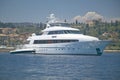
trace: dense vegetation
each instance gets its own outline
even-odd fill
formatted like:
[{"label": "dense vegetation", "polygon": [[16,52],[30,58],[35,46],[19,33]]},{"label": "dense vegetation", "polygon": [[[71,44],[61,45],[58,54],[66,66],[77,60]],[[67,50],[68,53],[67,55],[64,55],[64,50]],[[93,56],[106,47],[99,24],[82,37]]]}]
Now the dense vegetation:
[{"label": "dense vegetation", "polygon": [[[112,21],[108,23],[109,22],[103,22],[95,20],[92,22],[94,22],[93,25],[91,25],[84,23],[80,23],[76,21],[75,23],[70,23],[71,26],[76,28],[80,29],[81,33],[86,34],[84,35],[89,35],[97,37],[101,39],[108,40],[112,40],[112,43],[106,48],[109,49],[115,49],[120,50],[120,21],[118,21],[112,22]],[[43,23],[6,23],[0,22],[0,28],[16,28],[17,30],[16,34],[17,32],[17,34],[24,33],[34,33],[34,32],[38,34],[39,34],[41,30],[45,28],[46,25]]]}]

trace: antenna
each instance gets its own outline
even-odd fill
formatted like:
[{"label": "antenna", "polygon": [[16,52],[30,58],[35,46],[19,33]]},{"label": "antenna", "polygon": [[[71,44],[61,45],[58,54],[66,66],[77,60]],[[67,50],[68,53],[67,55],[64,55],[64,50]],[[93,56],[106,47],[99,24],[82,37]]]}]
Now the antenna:
[{"label": "antenna", "polygon": [[54,14],[50,14],[50,16],[46,18],[48,18],[48,23],[55,23],[56,22],[56,18]]}]

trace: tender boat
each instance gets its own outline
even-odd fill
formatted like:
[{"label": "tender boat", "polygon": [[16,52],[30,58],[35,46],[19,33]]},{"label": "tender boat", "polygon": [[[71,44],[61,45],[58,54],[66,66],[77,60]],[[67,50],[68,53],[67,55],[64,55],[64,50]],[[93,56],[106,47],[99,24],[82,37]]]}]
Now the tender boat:
[{"label": "tender boat", "polygon": [[91,36],[81,34],[80,30],[75,28],[70,27],[68,23],[64,22],[61,22],[57,21],[54,15],[55,14],[50,14],[49,20],[47,24],[47,27],[43,30],[41,35],[37,35],[34,33],[27,39],[28,43],[29,44],[24,44],[21,49],[17,49],[13,51],[9,52],[12,53],[24,53],[26,52],[40,54],[53,54],[58,55],[56,54],[69,55],[69,54],[76,55],[82,54],[84,55],[89,54],[87,55],[92,54],[94,54],[101,55],[103,52],[105,48],[110,42],[111,41],[105,40],[99,40],[98,38]]}]

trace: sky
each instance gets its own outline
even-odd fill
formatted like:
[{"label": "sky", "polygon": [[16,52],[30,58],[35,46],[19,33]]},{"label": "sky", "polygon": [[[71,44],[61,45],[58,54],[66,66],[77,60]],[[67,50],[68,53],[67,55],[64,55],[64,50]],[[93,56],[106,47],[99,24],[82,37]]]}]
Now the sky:
[{"label": "sky", "polygon": [[48,20],[45,18],[49,16],[49,14],[53,13],[58,17],[61,19],[67,19],[68,21],[74,19],[80,18],[84,18],[86,15],[91,14],[92,14],[93,17],[94,14],[109,19],[120,19],[120,0],[0,0],[0,21],[3,22],[35,22],[33,23],[44,22]]}]

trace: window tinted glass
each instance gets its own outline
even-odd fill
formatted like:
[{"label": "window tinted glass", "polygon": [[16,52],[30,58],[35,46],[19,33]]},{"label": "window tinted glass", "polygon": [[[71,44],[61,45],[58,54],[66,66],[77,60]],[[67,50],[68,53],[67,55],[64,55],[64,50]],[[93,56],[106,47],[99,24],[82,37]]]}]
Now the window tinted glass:
[{"label": "window tinted glass", "polygon": [[78,40],[34,40],[34,44],[44,44],[57,43],[61,43],[74,42],[78,42]]},{"label": "window tinted glass", "polygon": [[72,30],[61,30],[57,31],[51,31],[47,34],[49,35],[56,34],[80,34],[80,31]]}]

